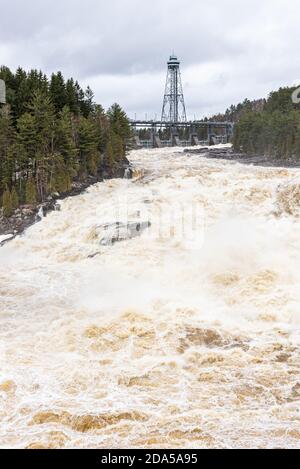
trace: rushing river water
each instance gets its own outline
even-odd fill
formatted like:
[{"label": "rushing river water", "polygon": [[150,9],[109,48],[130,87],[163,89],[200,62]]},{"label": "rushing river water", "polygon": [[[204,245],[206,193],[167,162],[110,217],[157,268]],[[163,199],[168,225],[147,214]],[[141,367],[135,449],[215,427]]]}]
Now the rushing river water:
[{"label": "rushing river water", "polygon": [[[142,447],[150,448],[265,447],[300,447],[300,242],[299,209],[294,191],[287,182],[299,175],[299,170],[255,167],[197,156],[189,156],[175,148],[169,149],[132,151],[130,158],[135,168],[134,180],[113,180],[97,184],[81,195],[61,201],[61,211],[53,212],[25,233],[0,249],[0,336],[1,340],[0,415],[0,446],[21,448]],[[108,246],[101,246],[101,224],[114,222],[126,205],[129,220],[151,221],[151,226],[138,237]],[[187,214],[191,207],[195,208],[192,220]]]}]

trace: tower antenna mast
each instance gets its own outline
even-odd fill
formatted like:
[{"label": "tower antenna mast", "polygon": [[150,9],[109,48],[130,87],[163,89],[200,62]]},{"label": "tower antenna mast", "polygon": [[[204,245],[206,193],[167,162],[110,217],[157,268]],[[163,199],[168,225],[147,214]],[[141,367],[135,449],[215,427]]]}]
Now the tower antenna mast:
[{"label": "tower antenna mast", "polygon": [[173,53],[167,63],[168,68],[163,104],[161,121],[174,123],[179,122],[187,122],[185,105],[180,71],[180,62]]}]

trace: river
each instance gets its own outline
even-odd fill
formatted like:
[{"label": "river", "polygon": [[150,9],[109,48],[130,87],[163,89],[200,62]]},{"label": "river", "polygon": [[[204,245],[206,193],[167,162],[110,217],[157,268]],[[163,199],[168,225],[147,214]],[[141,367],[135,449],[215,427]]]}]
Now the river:
[{"label": "river", "polygon": [[[134,180],[111,180],[94,185],[81,195],[61,201],[61,210],[52,213],[0,249],[0,400],[0,446],[12,448],[249,448],[299,447],[300,433],[300,348],[300,238],[299,211],[288,182],[300,174],[299,169],[255,167],[183,153],[180,148],[131,151],[129,158],[134,166]],[[101,245],[102,224],[121,221],[125,218],[151,222],[151,226],[138,237],[111,245]]]}]

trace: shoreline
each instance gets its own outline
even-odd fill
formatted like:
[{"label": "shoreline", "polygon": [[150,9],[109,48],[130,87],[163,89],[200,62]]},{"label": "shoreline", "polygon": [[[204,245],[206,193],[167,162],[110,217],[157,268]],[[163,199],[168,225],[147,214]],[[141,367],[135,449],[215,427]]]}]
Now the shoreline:
[{"label": "shoreline", "polygon": [[184,153],[190,154],[194,154],[208,158],[215,159],[223,159],[232,161],[243,164],[266,167],[270,167],[287,168],[300,168],[300,160],[293,158],[278,158],[274,157],[272,158],[262,155],[247,155],[244,153],[240,153],[236,152],[230,147],[221,148],[217,148],[213,147],[206,147],[194,149],[185,149]]},{"label": "shoreline", "polygon": [[35,205],[23,205],[16,209],[12,215],[8,218],[4,217],[0,212],[0,248],[16,237],[23,234],[29,227],[40,221],[51,212],[60,209],[58,202],[69,197],[73,197],[81,194],[91,186],[99,182],[115,178],[125,178],[128,170],[130,179],[132,172],[129,160],[125,158],[122,164],[114,168],[114,171],[108,171],[106,167],[102,169],[97,176],[88,176],[86,181],[80,181],[76,180],[72,182],[72,187],[69,191],[62,193],[54,193],[48,197],[46,201]]},{"label": "shoreline", "polygon": [[[122,178],[126,177],[126,171],[129,170],[129,177],[132,176],[130,161],[126,158],[122,164],[109,172],[106,168],[102,168],[97,176],[88,176],[86,181],[82,182],[78,181],[73,181],[71,190],[64,193],[54,193],[45,201],[36,205],[24,205],[15,210],[14,214],[10,218],[5,218],[0,213],[0,248],[5,244],[25,232],[27,228],[40,221],[50,212],[61,209],[56,201],[76,196],[82,193],[91,186],[99,182],[114,178]],[[292,169],[300,168],[300,161],[295,159],[272,158],[261,155],[257,155],[249,156],[242,153],[237,153],[230,147],[217,148],[213,146],[192,149],[192,148],[183,149],[184,153],[202,156],[211,159],[222,159],[248,165],[275,168],[273,167]]]}]

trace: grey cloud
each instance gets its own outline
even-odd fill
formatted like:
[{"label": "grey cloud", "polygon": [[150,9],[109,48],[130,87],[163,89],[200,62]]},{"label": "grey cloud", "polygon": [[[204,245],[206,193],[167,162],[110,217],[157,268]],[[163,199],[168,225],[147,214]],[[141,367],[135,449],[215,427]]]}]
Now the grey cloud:
[{"label": "grey cloud", "polygon": [[117,100],[131,113],[159,113],[163,92],[166,59],[173,49],[182,60],[182,72],[189,114],[198,116],[211,112],[222,111],[225,107],[246,97],[258,97],[266,93],[276,86],[290,84],[300,75],[296,52],[299,35],[298,21],[300,10],[298,3],[279,0],[226,0],[210,0],[210,2],[169,0],[153,0],[149,3],[136,0],[62,0],[55,2],[48,0],[12,0],[8,3],[0,0],[1,27],[0,32],[0,64],[4,60],[9,67],[41,68],[48,73],[61,69],[66,77],[72,75],[85,84],[91,84],[98,100],[106,106]]}]

